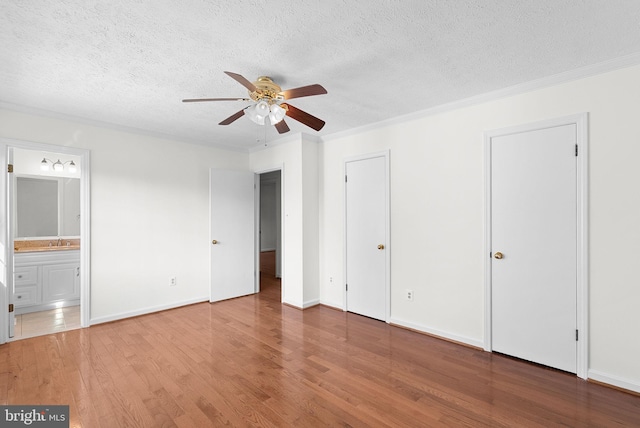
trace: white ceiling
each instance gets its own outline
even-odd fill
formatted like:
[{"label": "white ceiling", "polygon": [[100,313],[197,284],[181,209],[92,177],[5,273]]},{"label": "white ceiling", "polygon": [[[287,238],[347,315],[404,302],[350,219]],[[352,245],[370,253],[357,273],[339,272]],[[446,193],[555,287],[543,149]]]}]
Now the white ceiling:
[{"label": "white ceiling", "polygon": [[67,0],[47,1],[3,0],[0,9],[0,106],[19,109],[34,109],[111,124],[193,142],[244,150],[280,137],[272,126],[260,127],[243,117],[227,127],[217,123],[248,105],[240,102],[182,103],[183,98],[216,97],[246,97],[246,89],[222,72],[233,71],[253,81],[260,75],[269,75],[285,89],[319,82],[329,94],[292,100],[291,104],[325,120],[328,124],[319,133],[289,118],[290,131],[325,136],[473,96],[618,58],[640,53],[640,0],[456,0],[309,0],[287,1],[245,0],[222,1],[204,0]]}]

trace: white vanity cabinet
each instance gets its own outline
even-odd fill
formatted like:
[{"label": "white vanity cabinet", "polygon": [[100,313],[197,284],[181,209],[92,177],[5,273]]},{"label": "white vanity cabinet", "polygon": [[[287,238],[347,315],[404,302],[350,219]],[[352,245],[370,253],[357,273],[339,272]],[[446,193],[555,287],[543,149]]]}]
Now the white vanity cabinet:
[{"label": "white vanity cabinet", "polygon": [[14,283],[15,287],[14,302],[17,314],[46,310],[57,307],[78,305],[80,296],[80,250],[61,250],[57,251],[15,253],[14,258]]}]

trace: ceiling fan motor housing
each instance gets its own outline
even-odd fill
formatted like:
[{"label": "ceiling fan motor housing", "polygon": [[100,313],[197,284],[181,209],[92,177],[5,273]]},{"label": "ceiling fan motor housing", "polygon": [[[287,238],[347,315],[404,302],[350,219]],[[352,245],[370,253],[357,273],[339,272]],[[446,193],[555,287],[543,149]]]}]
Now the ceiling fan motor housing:
[{"label": "ceiling fan motor housing", "polygon": [[275,83],[273,81],[270,77],[266,76],[261,76],[253,83],[256,88],[256,90],[252,92],[249,92],[250,98],[255,101],[266,100],[270,105],[275,103],[278,101],[283,101],[284,99],[281,93],[282,91],[281,87]]}]

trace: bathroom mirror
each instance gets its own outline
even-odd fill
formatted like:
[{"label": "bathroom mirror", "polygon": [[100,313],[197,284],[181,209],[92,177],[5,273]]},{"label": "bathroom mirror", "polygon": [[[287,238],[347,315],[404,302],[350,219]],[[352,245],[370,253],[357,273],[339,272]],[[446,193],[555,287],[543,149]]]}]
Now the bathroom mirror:
[{"label": "bathroom mirror", "polygon": [[80,180],[75,178],[39,177],[17,176],[14,195],[15,201],[15,238],[51,237],[56,236],[74,237],[80,235]]}]

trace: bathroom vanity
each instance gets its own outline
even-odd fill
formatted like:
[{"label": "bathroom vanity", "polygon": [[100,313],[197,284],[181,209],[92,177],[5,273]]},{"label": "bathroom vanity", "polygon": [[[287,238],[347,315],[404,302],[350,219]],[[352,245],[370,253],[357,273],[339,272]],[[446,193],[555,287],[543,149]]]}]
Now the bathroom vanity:
[{"label": "bathroom vanity", "polygon": [[79,240],[55,240],[53,241],[15,241],[14,256],[14,283],[15,287],[14,302],[16,314],[21,314],[52,309],[59,307],[80,305],[80,259]]}]

